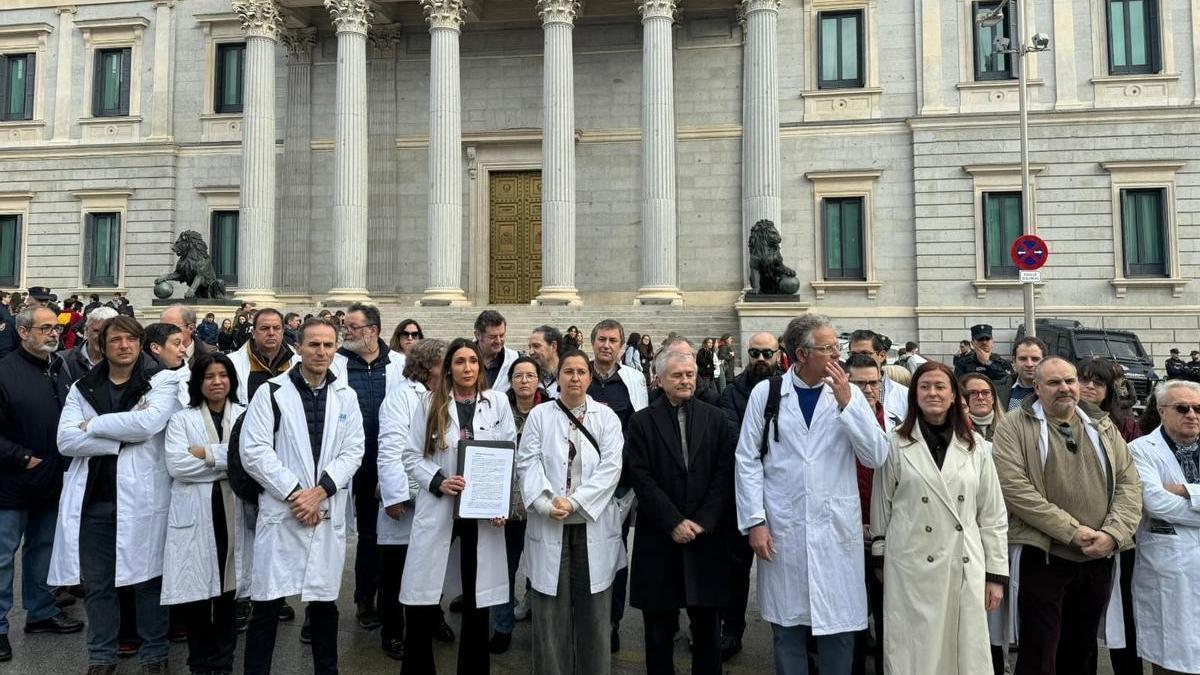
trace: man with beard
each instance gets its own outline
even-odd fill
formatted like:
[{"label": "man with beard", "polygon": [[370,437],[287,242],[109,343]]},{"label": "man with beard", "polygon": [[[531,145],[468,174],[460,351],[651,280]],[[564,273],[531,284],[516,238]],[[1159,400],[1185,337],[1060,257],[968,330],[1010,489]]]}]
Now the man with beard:
[{"label": "man with beard", "polygon": [[563,348],[563,336],[557,329],[548,325],[543,325],[533,329],[528,342],[528,353],[539,365],[541,386],[552,393],[557,389],[556,374],[558,369],[559,355]]}]

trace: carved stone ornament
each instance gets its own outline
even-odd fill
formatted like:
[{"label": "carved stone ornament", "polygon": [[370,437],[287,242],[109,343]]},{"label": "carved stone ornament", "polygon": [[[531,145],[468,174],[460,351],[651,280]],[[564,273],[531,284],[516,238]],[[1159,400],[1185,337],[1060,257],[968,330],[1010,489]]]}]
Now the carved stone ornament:
[{"label": "carved stone ornament", "polygon": [[392,56],[401,39],[402,29],[399,24],[388,24],[371,26],[367,37],[374,56]]},{"label": "carved stone ornament", "polygon": [[664,18],[674,21],[677,5],[674,0],[639,0],[638,5],[638,9],[642,16],[643,20],[655,18]]},{"label": "carved stone ornament", "polygon": [[312,49],[317,44],[317,30],[314,26],[305,28],[293,29],[285,31],[281,34],[281,39],[287,51],[288,57],[305,57],[309,56]]},{"label": "carved stone ornament", "polygon": [[544,24],[557,23],[573,24],[580,8],[580,3],[576,0],[538,0],[536,5],[538,14]]},{"label": "carved stone ornament", "polygon": [[278,39],[283,26],[283,19],[274,0],[233,0],[232,5],[233,9],[238,15],[241,21],[244,32],[249,36],[255,36],[266,37],[274,40]]},{"label": "carved stone ornament", "polygon": [[446,28],[444,29],[460,30],[466,19],[466,6],[463,0],[421,0],[426,20],[431,29]]},{"label": "carved stone ornament", "polygon": [[336,32],[343,32],[366,33],[374,12],[370,2],[366,0],[324,0],[324,6],[330,12]]},{"label": "carved stone ornament", "polygon": [[742,13],[747,16],[757,11],[771,11],[778,12],[781,5],[781,0],[742,0],[739,4]]}]

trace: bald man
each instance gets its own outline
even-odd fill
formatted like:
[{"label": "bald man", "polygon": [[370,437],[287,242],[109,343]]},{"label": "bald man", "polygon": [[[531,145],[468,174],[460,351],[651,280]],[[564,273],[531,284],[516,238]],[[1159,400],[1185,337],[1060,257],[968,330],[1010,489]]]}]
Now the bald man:
[{"label": "bald man", "polygon": [[198,356],[215,352],[216,348],[202,341],[194,339],[197,323],[196,313],[191,307],[181,304],[175,304],[164,310],[160,318],[161,322],[177,326],[181,329],[189,368]]}]

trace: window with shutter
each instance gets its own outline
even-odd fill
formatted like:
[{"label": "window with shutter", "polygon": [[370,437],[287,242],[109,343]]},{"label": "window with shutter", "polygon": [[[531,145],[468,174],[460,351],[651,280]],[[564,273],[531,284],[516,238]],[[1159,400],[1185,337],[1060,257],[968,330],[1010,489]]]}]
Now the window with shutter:
[{"label": "window with shutter", "polygon": [[988,192],[983,194],[983,226],[985,261],[985,277],[990,279],[1017,278],[1018,271],[1011,259],[1010,252],[1011,245],[1022,232],[1022,205],[1020,192]]},{"label": "window with shutter", "polygon": [[35,54],[0,54],[0,121],[15,121],[32,119],[35,76]]},{"label": "window with shutter", "polygon": [[237,284],[238,232],[239,211],[213,211],[210,235],[210,253],[214,270],[217,276],[228,285],[232,286]]},{"label": "window with shutter", "polygon": [[851,197],[849,198],[827,198],[823,200],[822,207],[824,234],[824,279],[829,280],[865,280],[864,268],[863,233],[863,197]]},{"label": "window with shutter", "polygon": [[1126,277],[1168,277],[1167,261],[1167,226],[1164,208],[1165,190],[1158,188],[1144,189],[1121,189],[1120,194],[1122,216],[1121,220],[1125,271]]},{"label": "window with shutter", "polygon": [[214,113],[240,113],[243,109],[243,103],[245,44],[241,43],[217,44],[216,67],[214,82],[215,99],[214,104]]},{"label": "window with shutter", "polygon": [[20,285],[21,239],[21,215],[0,215],[0,287],[14,288]]},{"label": "window with shutter", "polygon": [[131,48],[125,48],[96,50],[93,88],[93,115],[99,117],[121,117],[129,115],[129,104],[131,69]]},{"label": "window with shutter", "polygon": [[90,287],[116,287],[117,283],[120,251],[120,213],[91,213],[87,215],[84,248],[84,283]]},{"label": "window with shutter", "polygon": [[[1015,44],[1016,26],[1016,15],[1014,3],[1009,3],[1003,10],[1004,15],[1000,23],[993,26],[974,25],[974,72],[976,81],[1016,79],[1017,75],[1016,69],[1018,61],[1013,54],[995,53],[993,43],[997,37],[1008,38],[1011,49]],[[997,9],[1000,3],[998,0],[974,3],[974,17],[985,15]]]},{"label": "window with shutter", "polygon": [[849,88],[858,88],[864,85],[863,42],[863,10],[852,10],[851,11],[821,12],[818,16],[818,89]]},{"label": "window with shutter", "polygon": [[1109,72],[1114,75],[1157,73],[1161,71],[1158,8],[1157,0],[1107,0],[1107,13]]}]

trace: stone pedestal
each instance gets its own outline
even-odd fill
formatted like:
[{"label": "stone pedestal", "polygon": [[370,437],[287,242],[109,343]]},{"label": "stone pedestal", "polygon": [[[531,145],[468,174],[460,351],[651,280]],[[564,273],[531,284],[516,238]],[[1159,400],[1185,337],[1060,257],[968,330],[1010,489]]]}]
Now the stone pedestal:
[{"label": "stone pedestal", "polygon": [[747,301],[743,299],[734,305],[739,324],[738,343],[744,349],[749,343],[750,337],[756,333],[764,331],[769,332],[777,337],[782,335],[789,322],[809,311],[811,305],[805,302],[780,300],[776,301]]}]

